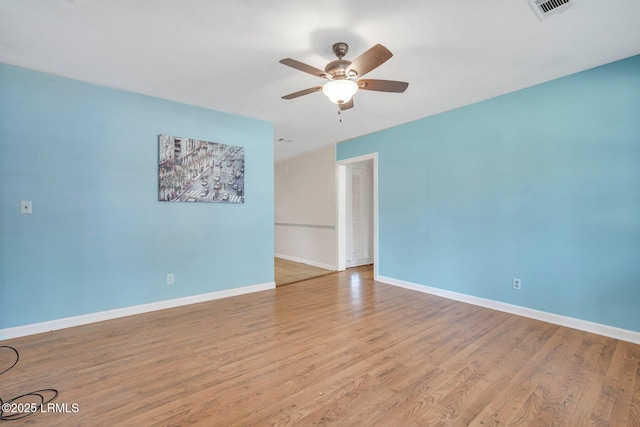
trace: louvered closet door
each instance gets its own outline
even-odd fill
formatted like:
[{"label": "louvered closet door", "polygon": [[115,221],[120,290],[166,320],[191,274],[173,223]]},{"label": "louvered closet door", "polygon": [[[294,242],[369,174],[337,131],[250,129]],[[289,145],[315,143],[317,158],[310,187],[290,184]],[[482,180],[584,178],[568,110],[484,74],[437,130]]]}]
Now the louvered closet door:
[{"label": "louvered closet door", "polygon": [[372,242],[371,223],[371,174],[366,170],[351,168],[349,187],[350,192],[349,197],[349,214],[348,223],[349,231],[347,268],[371,263]]}]

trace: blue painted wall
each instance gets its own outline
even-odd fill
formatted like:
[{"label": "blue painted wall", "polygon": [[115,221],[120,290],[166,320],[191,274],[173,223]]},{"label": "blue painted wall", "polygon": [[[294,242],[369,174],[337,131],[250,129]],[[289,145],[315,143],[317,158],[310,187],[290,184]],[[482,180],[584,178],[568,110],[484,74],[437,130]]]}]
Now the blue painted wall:
[{"label": "blue painted wall", "polygon": [[[640,55],[631,58],[486,101],[338,144],[336,157],[340,160],[378,151],[379,155],[379,275],[513,304],[640,332]],[[513,277],[522,279],[522,291],[512,290],[511,283]]]},{"label": "blue painted wall", "polygon": [[[89,84],[7,65],[0,65],[0,329],[16,326],[273,281],[273,129],[270,123]],[[246,163],[246,204],[181,203],[158,202],[158,135],[163,133],[235,145],[245,146]],[[33,201],[33,215],[20,215],[20,200]],[[166,285],[166,276],[175,273],[175,285]]]}]

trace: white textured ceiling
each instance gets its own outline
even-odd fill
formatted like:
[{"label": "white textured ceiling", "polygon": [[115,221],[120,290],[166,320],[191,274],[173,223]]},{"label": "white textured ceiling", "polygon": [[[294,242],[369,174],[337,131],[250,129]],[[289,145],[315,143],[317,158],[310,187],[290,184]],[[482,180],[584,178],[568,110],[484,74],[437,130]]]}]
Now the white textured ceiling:
[{"label": "white textured ceiling", "polygon": [[[185,0],[0,0],[0,62],[11,64],[89,82],[274,122],[274,151],[276,160],[527,87],[640,53],[640,0],[572,0],[572,8],[540,21],[526,0],[316,0],[312,2],[276,0],[251,1]],[[351,48],[345,59],[352,60],[374,44],[381,43],[394,53],[394,57],[368,74],[367,78],[409,81],[410,85],[404,94],[361,91],[354,98],[356,108],[343,112],[339,123],[336,107],[319,92],[292,100],[282,100],[280,96],[321,84],[323,80],[277,63],[288,56],[321,69],[334,58],[331,47],[337,41],[347,42]]]}]

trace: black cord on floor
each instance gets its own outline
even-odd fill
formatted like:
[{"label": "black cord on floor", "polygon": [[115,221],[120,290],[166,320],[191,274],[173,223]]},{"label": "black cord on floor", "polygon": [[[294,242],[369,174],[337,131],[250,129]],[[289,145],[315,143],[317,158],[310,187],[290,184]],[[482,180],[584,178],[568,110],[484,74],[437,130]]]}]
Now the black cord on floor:
[{"label": "black cord on floor", "polygon": [[[42,406],[54,400],[58,396],[58,391],[54,389],[43,389],[21,395],[5,401],[0,397],[0,421],[11,421],[25,418],[41,411]],[[0,376],[13,368],[19,362],[19,352],[12,346],[0,346],[0,351],[7,349],[15,353],[15,361],[6,369],[0,371]],[[28,397],[37,398],[39,402],[27,399]]]}]

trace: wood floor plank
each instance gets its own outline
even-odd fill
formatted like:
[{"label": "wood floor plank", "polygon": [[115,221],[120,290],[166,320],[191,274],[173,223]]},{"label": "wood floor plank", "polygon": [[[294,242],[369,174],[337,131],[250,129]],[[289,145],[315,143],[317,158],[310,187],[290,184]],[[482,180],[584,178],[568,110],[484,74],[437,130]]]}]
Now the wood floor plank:
[{"label": "wood floor plank", "polygon": [[333,273],[333,270],[324,269],[307,264],[292,261],[276,257],[274,260],[274,273],[276,286],[282,286],[290,284]]},{"label": "wood floor plank", "polygon": [[512,425],[526,425],[527,420],[536,415],[540,408],[537,405],[538,401],[546,392],[545,384],[551,382],[559,370],[563,352],[567,350],[567,344],[572,343],[566,333],[570,332],[558,327],[540,322],[538,324],[546,330],[536,332],[540,335],[532,335],[530,342],[530,347],[536,347],[537,351],[519,353],[526,362],[514,374],[508,384],[498,390],[497,394],[485,411],[489,412],[499,424]]},{"label": "wood floor plank", "polygon": [[628,425],[633,426],[640,427],[640,364],[639,364],[635,379],[634,387],[629,414]]},{"label": "wood floor plank", "polygon": [[611,379],[613,384],[617,386],[613,391],[613,405],[609,422],[612,425],[623,425],[628,421],[632,403],[634,384],[635,384],[639,363],[638,357],[634,353],[634,347],[622,342],[618,344],[619,350],[614,356],[608,373],[606,377]]},{"label": "wood floor plank", "polygon": [[[599,425],[640,427],[640,346],[479,307],[374,282],[370,266],[337,273],[267,291],[138,315],[1,342],[20,350],[20,363],[0,377],[0,397],[5,400],[23,393],[49,387],[59,389],[58,403],[78,403],[78,413],[38,413],[26,419],[11,422],[11,426],[149,426],[260,426],[265,425],[290,426],[323,425],[342,426],[574,426]],[[0,371],[8,356],[0,352]]]}]

